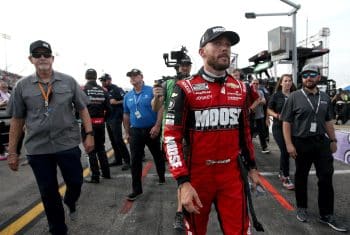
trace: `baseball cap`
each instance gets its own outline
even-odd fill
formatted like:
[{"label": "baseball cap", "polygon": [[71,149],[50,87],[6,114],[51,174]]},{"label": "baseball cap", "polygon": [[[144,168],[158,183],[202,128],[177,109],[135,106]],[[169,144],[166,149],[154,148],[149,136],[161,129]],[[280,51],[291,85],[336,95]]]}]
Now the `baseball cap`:
[{"label": "baseball cap", "polygon": [[319,66],[318,66],[314,64],[308,64],[304,66],[301,72],[301,74],[305,73],[306,72],[315,72],[319,74],[320,72]]},{"label": "baseball cap", "polygon": [[184,56],[180,61],[180,65],[191,65],[192,64],[191,60],[189,56]]},{"label": "baseball cap", "polygon": [[201,36],[200,44],[200,48],[204,47],[207,43],[212,41],[222,35],[225,35],[230,41],[232,46],[236,44],[240,41],[240,38],[238,34],[232,31],[227,31],[224,27],[220,26],[215,26],[206,30],[202,37]]},{"label": "baseball cap", "polygon": [[96,80],[97,78],[97,74],[96,70],[95,70],[91,68],[87,70],[85,74],[85,78],[87,79],[91,79]]},{"label": "baseball cap", "polygon": [[99,79],[101,81],[112,80],[111,76],[108,74],[106,73],[102,75]]},{"label": "baseball cap", "polygon": [[39,48],[43,48],[47,49],[51,54],[52,52],[51,47],[49,43],[46,42],[41,40],[37,40],[37,41],[31,43],[30,46],[30,54],[32,54],[35,50]]},{"label": "baseball cap", "polygon": [[142,75],[142,72],[138,69],[135,68],[131,70],[132,71],[127,72],[126,76],[131,77],[131,76]]}]

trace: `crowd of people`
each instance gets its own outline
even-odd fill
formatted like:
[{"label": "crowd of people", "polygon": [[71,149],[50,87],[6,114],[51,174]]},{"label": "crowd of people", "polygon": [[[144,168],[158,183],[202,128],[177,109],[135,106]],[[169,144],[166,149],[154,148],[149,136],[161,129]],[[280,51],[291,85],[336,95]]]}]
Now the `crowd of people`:
[{"label": "crowd of people", "polygon": [[[307,179],[311,165],[315,165],[318,177],[320,222],[338,231],[347,231],[334,218],[333,162],[332,153],[336,152],[337,142],[333,125],[331,99],[316,86],[320,78],[320,69],[314,65],[306,65],[301,72],[303,88],[296,91],[290,75],[286,74],[279,79],[273,94],[269,94],[259,80],[254,78],[248,84],[242,80],[238,69],[229,74],[231,48],[240,41],[239,35],[220,26],[207,28],[199,41],[199,54],[204,64],[197,73],[191,75],[191,59],[186,56],[179,61],[174,78],[153,86],[145,84],[142,71],[135,68],[126,73],[133,88],[127,93],[112,83],[112,77],[106,73],[99,78],[103,86],[97,84],[97,71],[92,68],[85,72],[86,84],[82,90],[74,78],[53,69],[54,58],[50,43],[39,40],[30,44],[29,59],[35,69],[34,73],[19,80],[10,96],[2,90],[0,94],[6,98],[7,106],[11,119],[7,159],[11,170],[17,171],[19,167],[19,155],[18,148],[25,131],[24,146],[26,150],[28,162],[34,173],[43,203],[51,234],[67,234],[68,230],[65,220],[64,209],[65,204],[71,220],[76,220],[78,215],[76,205],[81,193],[83,181],[80,144],[82,138],[85,151],[88,155],[91,174],[86,183],[100,184],[100,177],[111,179],[110,167],[122,164],[122,170],[130,170],[132,178],[131,191],[126,197],[131,202],[143,195],[142,180],[142,164],[146,145],[152,154],[158,176],[158,184],[162,186],[165,182],[166,161],[178,185],[174,228],[192,234],[206,234],[209,215],[214,203],[223,234],[246,234],[250,225],[249,208],[255,229],[263,231],[251,210],[248,180],[255,188],[261,185],[252,137],[258,134],[262,153],[268,154],[270,116],[273,118],[272,133],[280,151],[280,162],[279,175],[283,187],[295,191],[297,206],[296,218],[302,222],[307,222]],[[62,202],[57,183],[57,166],[61,170],[67,189]],[[109,165],[105,145],[105,128],[109,136],[115,157]],[[296,159],[295,186],[290,176],[289,157]]]}]

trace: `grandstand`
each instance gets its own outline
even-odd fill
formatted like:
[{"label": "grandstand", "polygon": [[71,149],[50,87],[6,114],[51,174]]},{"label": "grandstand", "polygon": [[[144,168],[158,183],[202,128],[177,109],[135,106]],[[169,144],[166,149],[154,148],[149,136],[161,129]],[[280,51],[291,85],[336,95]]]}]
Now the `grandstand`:
[{"label": "grandstand", "polygon": [[10,90],[15,84],[22,76],[17,74],[6,71],[0,69],[0,80],[2,80],[8,83]]}]

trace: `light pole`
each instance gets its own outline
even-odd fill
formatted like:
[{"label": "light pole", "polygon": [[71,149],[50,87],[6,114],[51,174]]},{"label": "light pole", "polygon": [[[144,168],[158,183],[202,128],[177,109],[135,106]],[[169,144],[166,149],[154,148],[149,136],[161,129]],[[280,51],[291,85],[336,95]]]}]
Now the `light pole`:
[{"label": "light pole", "polygon": [[281,1],[293,7],[293,8],[290,12],[278,13],[260,13],[258,14],[253,12],[249,12],[245,13],[245,17],[248,19],[255,19],[256,17],[265,16],[285,16],[285,15],[289,16],[293,15],[292,32],[293,40],[292,47],[292,70],[293,80],[294,84],[297,84],[297,77],[298,67],[297,56],[296,35],[296,15],[301,6],[300,4],[296,4],[288,0],[279,0]]},{"label": "light pole", "polygon": [[7,34],[1,33],[0,32],[0,36],[4,39],[4,44],[5,58],[4,57],[5,61],[5,72],[7,72],[7,55],[6,44],[6,40],[11,40],[11,36]]}]

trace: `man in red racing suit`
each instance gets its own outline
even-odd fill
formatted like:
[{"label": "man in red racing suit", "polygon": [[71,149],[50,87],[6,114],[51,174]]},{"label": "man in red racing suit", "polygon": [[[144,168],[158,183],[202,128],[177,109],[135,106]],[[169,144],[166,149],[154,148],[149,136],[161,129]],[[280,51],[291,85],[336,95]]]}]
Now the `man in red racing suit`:
[{"label": "man in red racing suit", "polygon": [[[249,174],[253,184],[260,184],[256,167],[252,142],[248,125],[246,101],[246,86],[241,82],[228,75],[226,70],[230,62],[230,47],[239,41],[238,35],[231,31],[227,31],[222,27],[214,27],[207,30],[201,41],[199,52],[203,59],[205,65],[199,72],[191,78],[177,82],[172,95],[165,122],[164,139],[164,146],[170,169],[180,188],[181,200],[186,212],[186,228],[188,234],[205,235],[207,228],[207,224],[212,203],[215,205],[223,234],[246,234],[249,222],[243,184],[237,158],[241,153],[248,157],[248,164],[250,168]],[[185,163],[182,145],[183,137],[189,142],[190,149],[189,154]]]}]

